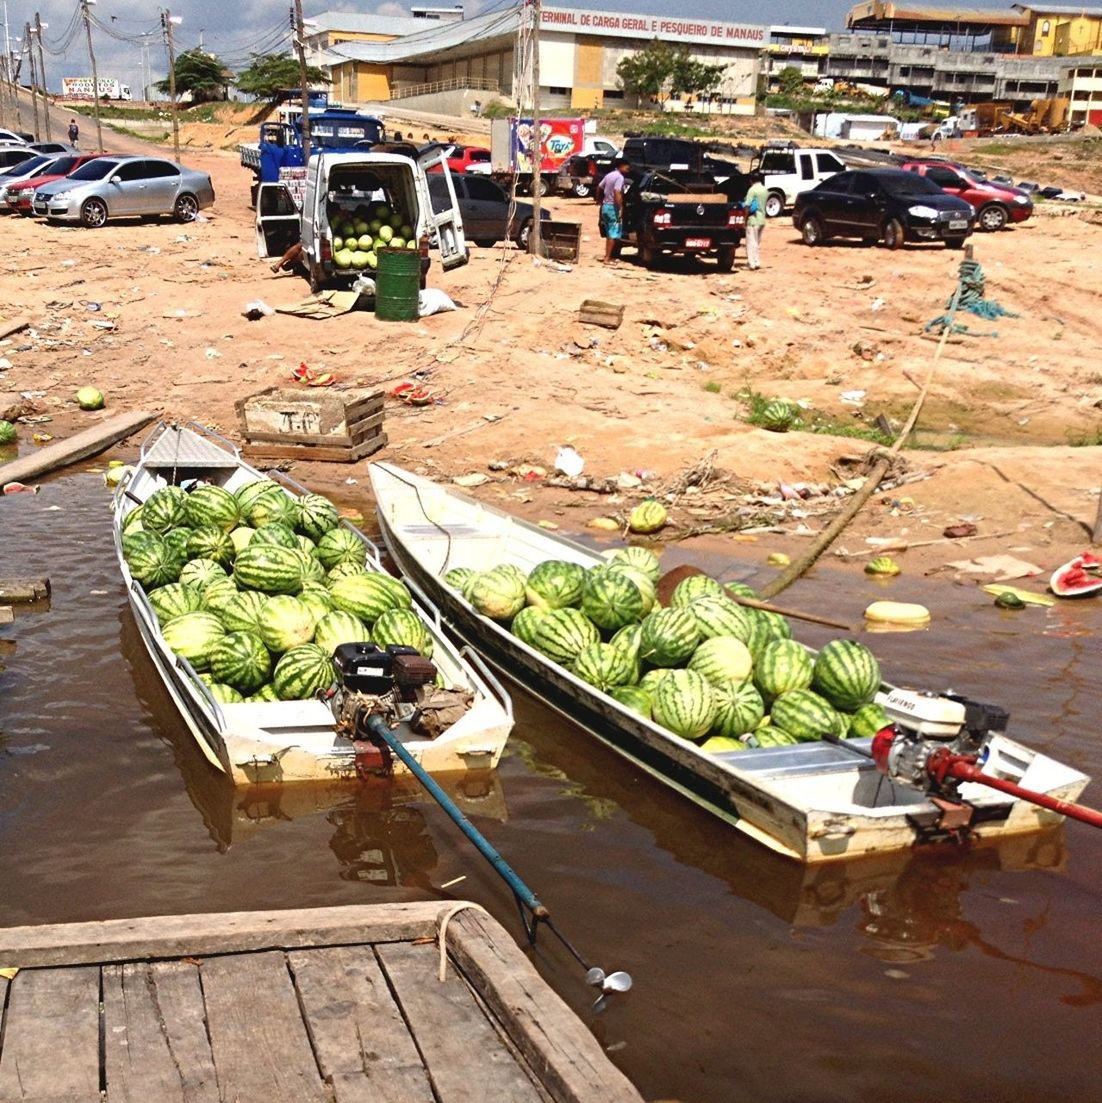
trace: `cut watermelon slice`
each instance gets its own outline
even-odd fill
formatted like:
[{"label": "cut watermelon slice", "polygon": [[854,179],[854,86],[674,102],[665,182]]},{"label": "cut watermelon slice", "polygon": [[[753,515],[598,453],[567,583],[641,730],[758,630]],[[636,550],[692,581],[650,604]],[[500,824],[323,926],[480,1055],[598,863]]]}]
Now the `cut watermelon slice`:
[{"label": "cut watermelon slice", "polygon": [[1058,597],[1080,597],[1102,591],[1102,558],[1090,552],[1084,552],[1056,570],[1050,578],[1050,588]]}]

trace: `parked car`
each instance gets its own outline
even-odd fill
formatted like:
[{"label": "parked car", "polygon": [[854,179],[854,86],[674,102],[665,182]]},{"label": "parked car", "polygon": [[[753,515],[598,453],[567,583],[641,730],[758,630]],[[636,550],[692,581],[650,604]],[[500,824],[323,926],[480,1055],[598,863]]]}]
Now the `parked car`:
[{"label": "parked car", "polygon": [[[526,250],[534,212],[532,205],[525,201],[517,201],[510,219],[510,196],[495,182],[476,175],[456,175],[452,180],[461,217],[465,238],[485,248],[503,240],[513,241],[519,248]],[[435,211],[445,211],[451,202],[443,175],[435,174],[428,177],[430,197]],[[541,209],[541,221],[551,217],[547,209]]]},{"label": "parked car", "polygon": [[68,143],[55,141],[40,141],[29,143],[27,148],[35,152],[45,154],[74,154],[79,152],[76,146]]},{"label": "parked car", "polygon": [[975,210],[967,201],[948,194],[924,176],[900,170],[877,169],[873,170],[848,170],[828,178],[812,189],[797,196],[792,220],[807,245],[819,245],[831,237],[859,238],[869,245],[882,241],[888,249],[898,249],[906,242],[943,241],[948,248],[961,248],[974,227]]},{"label": "parked car", "polygon": [[33,199],[37,188],[64,178],[86,163],[102,155],[90,153],[58,156],[55,161],[28,178],[7,186],[6,201],[8,208],[13,212],[29,217],[33,215]]},{"label": "parked car", "polygon": [[846,166],[833,151],[819,148],[799,148],[792,142],[766,143],[751,163],[750,170],[763,172],[768,195],[765,204],[765,213],[769,219],[778,217],[793,204],[797,195],[812,188],[824,179],[845,170]]},{"label": "parked car", "polygon": [[19,164],[36,156],[35,152],[24,146],[0,146],[0,178],[8,170]]},{"label": "parked car", "polygon": [[[0,145],[27,145],[27,138],[20,134],[6,129],[0,128]],[[33,139],[33,135],[29,136]]]},{"label": "parked car", "polygon": [[452,145],[449,150],[446,158],[449,169],[454,175],[470,171],[474,166],[485,166],[479,168],[479,172],[488,172],[490,167],[491,154],[488,148],[463,145]]},{"label": "parked car", "polygon": [[10,209],[7,204],[7,190],[12,186],[49,169],[59,158],[55,155],[39,155],[23,161],[0,174],[0,213],[10,213]]},{"label": "parked car", "polygon": [[1000,230],[1010,222],[1018,223],[1027,220],[1032,214],[1033,204],[1029,193],[1022,189],[981,178],[963,166],[952,162],[922,159],[905,161],[901,167],[905,170],[924,176],[946,192],[970,203],[977,210],[977,228],[989,232]]},{"label": "parked car", "polygon": [[210,176],[167,160],[150,158],[103,156],[87,162],[69,176],[36,189],[33,212],[50,220],[78,222],[89,228],[100,228],[111,217],[171,215],[183,223],[193,221],[200,210],[213,204],[215,196]]}]

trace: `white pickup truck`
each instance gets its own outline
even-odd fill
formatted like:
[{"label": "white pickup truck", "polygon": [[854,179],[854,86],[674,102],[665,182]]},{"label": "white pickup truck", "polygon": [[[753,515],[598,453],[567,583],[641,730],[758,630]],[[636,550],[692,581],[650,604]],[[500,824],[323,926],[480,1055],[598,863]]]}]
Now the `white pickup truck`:
[{"label": "white pickup truck", "polygon": [[769,192],[765,212],[768,218],[777,218],[795,202],[796,197],[826,179],[846,169],[845,163],[831,150],[818,148],[800,148],[788,142],[783,145],[765,145],[751,164],[750,170],[763,172],[765,186]]}]

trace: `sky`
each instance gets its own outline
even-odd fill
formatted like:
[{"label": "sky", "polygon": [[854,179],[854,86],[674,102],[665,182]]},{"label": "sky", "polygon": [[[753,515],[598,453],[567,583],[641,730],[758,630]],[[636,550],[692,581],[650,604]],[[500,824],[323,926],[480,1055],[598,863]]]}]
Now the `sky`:
[{"label": "sky", "polygon": [[[289,0],[176,0],[171,12],[182,21],[174,31],[178,51],[199,45],[201,33],[204,47],[238,68],[246,64],[249,52],[263,51],[287,28]],[[83,28],[74,36],[66,35],[77,7],[76,0],[4,0],[13,39],[12,49],[18,56],[24,24],[38,11],[49,26],[44,32],[46,74],[50,90],[59,91],[61,77],[91,75]],[[737,0],[679,0],[675,7],[679,15],[756,24],[794,24],[843,29],[845,15],[854,0],[760,0],[756,4]],[[167,71],[163,39],[159,31],[159,6],[146,0],[99,0],[91,10],[99,21],[119,35],[134,36],[153,30],[146,55],[153,80],[162,79]],[[143,49],[94,26],[93,37],[99,74],[131,85],[137,98],[143,83]],[[569,0],[553,0],[555,6],[668,15],[674,6],[669,0]],[[366,0],[362,2],[303,0],[306,16],[330,9],[395,15],[406,14],[407,6],[392,0]],[[1012,0],[966,0],[969,8],[1008,9]],[[501,0],[467,0],[466,10],[470,16],[487,6],[499,6]],[[949,8],[951,0],[930,0]]]}]

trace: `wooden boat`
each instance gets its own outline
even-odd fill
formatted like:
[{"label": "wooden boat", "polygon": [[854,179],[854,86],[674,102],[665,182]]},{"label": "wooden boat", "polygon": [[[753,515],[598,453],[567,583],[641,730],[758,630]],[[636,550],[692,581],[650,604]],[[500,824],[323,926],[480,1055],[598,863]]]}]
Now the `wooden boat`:
[{"label": "wooden boat", "polygon": [[[934,835],[943,813],[923,792],[891,782],[855,750],[867,752],[870,740],[844,740],[842,745],[820,742],[711,755],[618,703],[516,638],[504,626],[478,614],[465,599],[441,580],[445,572],[459,566],[479,569],[510,561],[526,572],[543,560],[560,559],[591,566],[604,561],[597,552],[389,464],[376,462],[370,469],[382,534],[393,559],[426,607],[442,610],[449,627],[537,696],[655,777],[776,851],[806,863],[907,848]],[[992,735],[984,771],[1064,800],[1075,800],[1090,778],[1001,734]],[[1061,821],[1058,815],[973,782],[960,788],[960,797],[974,806],[974,834],[988,839],[1036,831]]]},{"label": "wooden boat", "polygon": [[[171,651],[163,639],[157,619],[140,584],[131,575],[122,553],[121,539],[125,517],[161,486],[198,480],[234,489],[266,476],[244,462],[235,446],[200,426],[172,426],[162,422],[146,438],[132,474],[119,485],[113,503],[116,554],[140,636],[169,693],[205,758],[239,785],[345,779],[357,777],[356,753],[350,740],[337,733],[332,709],[320,700],[219,704],[188,662]],[[439,617],[419,608],[434,643],[433,659],[447,686],[471,691],[474,702],[463,716],[433,740],[413,732],[406,717],[398,727],[399,736],[420,764],[431,773],[458,773],[496,767],[513,724],[511,700],[499,682],[476,656],[461,654],[439,627]],[[355,528],[364,543],[368,570],[384,572],[377,547]],[[276,473],[287,494],[305,491]],[[400,761],[393,764],[395,773],[405,772]]]}]

